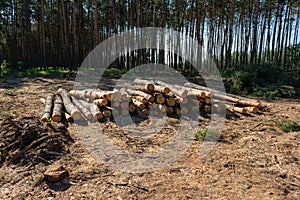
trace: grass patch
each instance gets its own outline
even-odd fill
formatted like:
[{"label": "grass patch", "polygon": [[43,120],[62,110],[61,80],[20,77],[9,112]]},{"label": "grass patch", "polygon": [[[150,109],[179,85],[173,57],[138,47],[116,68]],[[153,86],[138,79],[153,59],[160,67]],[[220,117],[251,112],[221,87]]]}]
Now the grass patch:
[{"label": "grass patch", "polygon": [[11,70],[13,69],[7,69],[4,71],[3,72],[2,76],[41,76],[45,75],[58,76],[63,74],[69,71],[70,70],[60,69],[54,69],[40,70],[40,68],[31,68],[21,71]]},{"label": "grass patch", "polygon": [[291,120],[292,121],[287,121],[281,122],[278,124],[280,129],[284,131],[285,132],[289,132],[300,131],[300,126],[295,121]]},{"label": "grass patch", "polygon": [[103,76],[106,77],[119,78],[123,76],[121,75],[123,75],[128,71],[125,69],[109,68],[106,68],[104,72],[103,71]]},{"label": "grass patch", "polygon": [[11,112],[7,109],[5,108],[0,108],[0,120],[2,120],[12,116]]},{"label": "grass patch", "polygon": [[21,93],[17,88],[12,88],[14,89],[8,89],[4,91],[4,95],[11,96],[16,96]]},{"label": "grass patch", "polygon": [[208,129],[204,128],[206,129],[201,129],[197,131],[194,135],[194,139],[198,141],[203,141],[206,135],[207,135]]},{"label": "grass patch", "polygon": [[219,136],[219,132],[216,130],[204,128],[203,129],[199,129],[195,134],[194,132],[194,140],[201,141],[202,141],[206,138],[207,141],[217,141],[217,140]]}]

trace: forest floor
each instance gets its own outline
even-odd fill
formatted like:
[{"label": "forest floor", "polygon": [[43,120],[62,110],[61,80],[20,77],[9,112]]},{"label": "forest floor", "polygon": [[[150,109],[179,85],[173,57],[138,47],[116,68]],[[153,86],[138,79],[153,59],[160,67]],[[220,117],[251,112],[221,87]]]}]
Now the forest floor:
[{"label": "forest floor", "polygon": [[[24,135],[36,136],[36,131],[46,136],[38,141],[41,143],[27,147],[28,152],[22,151],[21,155],[27,156],[27,161],[14,158],[17,152],[11,151],[11,155],[2,153],[2,159],[10,158],[11,162],[4,161],[0,163],[0,199],[141,199],[296,199],[300,199],[300,132],[284,132],[277,126],[278,122],[293,120],[300,124],[300,99],[284,99],[268,102],[262,101],[269,108],[262,113],[251,116],[241,116],[237,118],[226,119],[223,131],[214,149],[201,159],[197,154],[203,143],[199,141],[193,141],[191,145],[179,159],[168,166],[151,172],[139,173],[127,173],[111,168],[93,157],[86,149],[76,130],[75,124],[71,124],[67,127],[59,123],[42,124],[39,120],[43,112],[44,107],[39,98],[45,98],[49,92],[56,92],[58,88],[72,89],[73,81],[60,78],[42,77],[29,77],[25,78],[1,78],[0,83],[0,148],[11,143],[12,137],[19,139]],[[58,183],[51,183],[44,180],[43,174],[52,164],[63,165],[70,175]],[[15,145],[25,145],[23,140]],[[173,126],[170,121],[169,126]],[[113,122],[104,122],[108,124]],[[19,133],[18,137],[14,136]]]}]

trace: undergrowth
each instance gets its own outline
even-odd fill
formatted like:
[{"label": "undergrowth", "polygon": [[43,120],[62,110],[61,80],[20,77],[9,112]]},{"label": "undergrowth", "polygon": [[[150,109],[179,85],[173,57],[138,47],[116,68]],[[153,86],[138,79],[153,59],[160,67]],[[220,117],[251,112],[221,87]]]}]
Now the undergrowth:
[{"label": "undergrowth", "polygon": [[278,125],[281,129],[282,130],[286,132],[289,132],[300,131],[300,127],[297,123],[297,122],[290,120],[292,121],[286,121],[278,123]]},{"label": "undergrowth", "polygon": [[235,69],[237,70],[227,70],[224,74],[231,77],[233,81],[233,85],[230,90],[231,93],[242,94],[250,94],[263,97],[267,99],[290,98],[295,98],[300,97],[300,78],[297,71],[288,71],[280,67],[274,66],[270,64],[259,64],[255,65],[251,65]]},{"label": "undergrowth", "polygon": [[219,135],[218,131],[205,128],[201,129],[200,129],[195,132],[197,133],[194,133],[194,140],[201,141],[203,141],[206,137],[206,140],[216,141]]}]

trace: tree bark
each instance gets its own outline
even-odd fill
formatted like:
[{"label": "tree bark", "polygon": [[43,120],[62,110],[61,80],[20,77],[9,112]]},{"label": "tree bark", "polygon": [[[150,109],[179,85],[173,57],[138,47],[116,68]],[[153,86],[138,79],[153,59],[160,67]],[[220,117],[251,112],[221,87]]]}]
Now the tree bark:
[{"label": "tree bark", "polygon": [[58,122],[60,122],[62,117],[63,103],[63,101],[60,95],[56,95],[55,97],[53,110],[52,117],[53,121]]},{"label": "tree bark", "polygon": [[61,88],[58,91],[58,95],[59,93],[62,98],[63,102],[67,112],[71,115],[74,120],[79,120],[83,119],[83,117],[81,113],[77,107],[72,103],[70,97],[67,92],[67,91]]},{"label": "tree bark", "polygon": [[51,119],[51,115],[53,107],[53,103],[54,95],[53,93],[49,93],[46,99],[45,104],[44,113],[41,119],[41,121],[46,122],[50,121]]}]

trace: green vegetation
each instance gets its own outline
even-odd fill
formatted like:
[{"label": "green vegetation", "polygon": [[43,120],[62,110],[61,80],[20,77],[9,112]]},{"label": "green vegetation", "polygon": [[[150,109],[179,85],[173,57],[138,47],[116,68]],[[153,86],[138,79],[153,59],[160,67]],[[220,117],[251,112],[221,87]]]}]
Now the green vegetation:
[{"label": "green vegetation", "polygon": [[0,76],[2,76],[7,73],[8,65],[7,61],[5,60],[3,60],[0,67]]},{"label": "green vegetation", "polygon": [[69,71],[70,70],[62,69],[56,69],[40,70],[40,68],[29,68],[25,70],[23,70],[17,71],[6,67],[9,65],[5,60],[4,60],[1,65],[1,76],[41,76],[45,75],[58,76]]},{"label": "green vegetation", "polygon": [[12,88],[14,89],[8,89],[4,91],[4,95],[11,96],[16,96],[22,92],[18,91],[18,89],[16,88]]},{"label": "green vegetation", "polygon": [[4,108],[0,108],[0,120],[7,119],[5,118],[11,117],[12,114],[11,113],[8,109]]},{"label": "green vegetation", "polygon": [[234,82],[233,86],[229,91],[233,93],[246,94],[252,94],[257,96],[261,96],[267,99],[275,99],[280,97],[289,98],[296,98],[300,96],[300,79],[297,74],[297,71],[288,71],[276,66],[269,64],[259,64],[255,65],[249,65],[239,69],[235,70],[228,70],[222,73],[225,76],[230,76]]},{"label": "green vegetation", "polygon": [[284,121],[286,122],[282,122],[278,123],[278,125],[283,131],[288,132],[300,131],[300,126],[296,123],[298,122],[292,121]]},{"label": "green vegetation", "polygon": [[206,128],[202,128],[204,129],[200,129],[195,133],[194,134],[194,139],[198,141],[202,141],[207,137],[208,140],[216,140],[219,135],[219,133],[215,130],[208,129]]},{"label": "green vegetation", "polygon": [[104,72],[103,71],[103,76],[115,78],[119,78],[127,72],[127,70],[126,69],[110,68],[106,68]]},{"label": "green vegetation", "polygon": [[206,135],[207,135],[208,129],[204,128],[206,129],[201,129],[197,131],[194,135],[194,139],[198,141],[203,141]]}]

